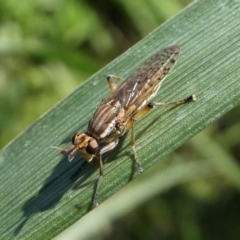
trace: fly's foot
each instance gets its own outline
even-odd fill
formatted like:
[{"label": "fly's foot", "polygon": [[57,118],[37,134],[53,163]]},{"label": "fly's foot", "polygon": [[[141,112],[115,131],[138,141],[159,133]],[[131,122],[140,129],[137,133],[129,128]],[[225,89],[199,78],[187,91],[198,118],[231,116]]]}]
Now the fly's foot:
[{"label": "fly's foot", "polygon": [[137,170],[139,173],[143,172],[143,168],[141,166],[140,162],[136,162],[136,166]]},{"label": "fly's foot", "polygon": [[94,207],[96,207],[100,204],[96,201],[93,202]]}]

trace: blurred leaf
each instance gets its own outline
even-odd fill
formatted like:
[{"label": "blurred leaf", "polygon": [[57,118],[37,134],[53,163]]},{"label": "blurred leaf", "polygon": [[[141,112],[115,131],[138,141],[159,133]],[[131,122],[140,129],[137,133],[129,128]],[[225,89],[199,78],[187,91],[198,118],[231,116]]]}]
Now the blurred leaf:
[{"label": "blurred leaf", "polygon": [[[93,211],[83,217],[70,227],[55,238],[56,240],[75,239],[88,239],[94,236],[99,236],[99,233],[115,219],[130,211],[151,197],[155,196],[158,193],[162,193],[177,185],[200,179],[201,178],[215,175],[212,166],[203,162],[195,161],[191,161],[193,162],[176,164],[170,167],[166,167],[163,171],[161,164],[156,164],[156,167],[150,169],[144,174],[137,179],[134,180],[122,189],[111,198],[107,200]],[[158,183],[159,183],[158,187],[152,187]]]},{"label": "blurred leaf", "polygon": [[[0,211],[1,235],[3,239],[11,239],[15,236],[21,239],[50,239],[75,222],[89,211],[93,192],[94,182],[99,174],[95,167],[89,164],[83,171],[78,181],[73,183],[68,180],[82,160],[80,157],[71,164],[67,162],[67,158],[59,156],[58,152],[49,146],[66,146],[70,144],[71,136],[76,130],[86,130],[87,124],[98,103],[109,91],[105,78],[107,74],[114,74],[125,77],[147,58],[161,49],[173,44],[178,44],[181,48],[181,56],[173,71],[169,75],[155,100],[167,102],[183,98],[192,93],[197,95],[197,102],[171,109],[161,108],[156,108],[136,124],[137,148],[140,159],[145,170],[154,164],[167,154],[173,151],[191,137],[200,131],[206,126],[240,103],[239,89],[240,63],[240,26],[236,20],[240,7],[240,3],[236,1],[215,0],[202,0],[195,3],[157,29],[151,34],[93,76],[87,81],[14,140],[0,152],[0,182],[0,201],[2,207]],[[129,144],[129,135],[122,140],[117,148],[105,157],[105,177],[100,192],[100,201],[103,201],[127,184],[137,174],[131,159],[132,154]],[[131,198],[128,203],[133,207],[153,195],[146,189],[139,198]],[[151,186],[162,190],[164,184],[171,186],[170,182],[160,182]],[[234,183],[240,181],[234,174]],[[75,204],[79,204],[79,209],[74,208]],[[101,210],[93,210],[92,214]],[[185,178],[191,180],[190,175]],[[168,177],[166,181],[172,181]],[[111,216],[110,212],[105,216]]]}]

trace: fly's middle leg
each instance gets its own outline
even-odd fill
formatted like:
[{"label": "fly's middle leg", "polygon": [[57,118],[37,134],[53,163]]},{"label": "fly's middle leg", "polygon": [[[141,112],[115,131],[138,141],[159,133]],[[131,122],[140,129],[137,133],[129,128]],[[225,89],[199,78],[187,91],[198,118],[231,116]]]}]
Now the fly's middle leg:
[{"label": "fly's middle leg", "polygon": [[99,165],[99,176],[97,181],[95,190],[94,194],[93,203],[95,206],[98,206],[98,197],[101,183],[103,179],[104,173],[103,165],[102,160],[102,155],[105,153],[110,151],[115,148],[119,141],[118,137],[117,139],[116,139],[108,144],[104,147],[103,147],[98,155],[93,161],[97,161]]},{"label": "fly's middle leg", "polygon": [[136,120],[137,120],[143,116],[152,109],[152,106],[148,105],[147,105],[142,109],[138,112],[138,113],[133,116],[135,117],[130,118],[128,122],[126,127],[126,131],[130,130],[131,128],[131,146],[134,154],[134,158],[138,172],[142,172],[143,171],[143,167],[142,169],[140,162],[138,158],[136,149],[135,144],[135,130],[134,125]]},{"label": "fly's middle leg", "polygon": [[108,74],[107,79],[111,92],[114,92],[115,91],[117,87],[115,83],[114,84],[113,79],[117,80],[121,82],[122,82],[125,80],[117,76],[113,75],[109,75]]},{"label": "fly's middle leg", "polygon": [[126,131],[130,130],[131,127],[131,145],[134,155],[134,157],[138,171],[142,173],[143,169],[141,166],[140,162],[139,162],[135,146],[135,136],[134,125],[135,121],[139,119],[145,115],[147,113],[155,106],[176,106],[184,104],[191,101],[195,101],[196,100],[196,96],[193,94],[188,97],[184,99],[178,101],[167,103],[154,102],[150,102],[149,104],[144,107],[129,120],[127,125],[126,127]]}]

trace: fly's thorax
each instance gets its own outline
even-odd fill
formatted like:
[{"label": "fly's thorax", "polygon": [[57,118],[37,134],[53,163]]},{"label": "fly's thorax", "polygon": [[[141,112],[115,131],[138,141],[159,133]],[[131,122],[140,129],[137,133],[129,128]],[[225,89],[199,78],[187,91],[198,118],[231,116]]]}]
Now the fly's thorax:
[{"label": "fly's thorax", "polygon": [[105,103],[100,104],[89,123],[88,128],[88,134],[92,136],[99,141],[104,142],[109,142],[109,139],[111,139],[121,135],[121,128],[119,123],[121,123],[122,113],[124,111],[119,100],[113,99]]},{"label": "fly's thorax", "polygon": [[98,153],[99,145],[96,139],[82,132],[78,132],[73,135],[72,140],[73,145],[77,148],[82,155],[82,156],[86,161],[90,162],[96,155]]}]

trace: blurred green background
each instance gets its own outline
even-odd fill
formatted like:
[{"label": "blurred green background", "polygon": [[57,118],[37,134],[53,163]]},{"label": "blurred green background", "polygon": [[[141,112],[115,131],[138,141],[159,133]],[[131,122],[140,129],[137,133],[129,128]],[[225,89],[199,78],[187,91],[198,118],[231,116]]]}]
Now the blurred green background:
[{"label": "blurred green background", "polygon": [[[25,0],[0,0],[0,133],[0,149],[4,146],[59,101],[69,94],[80,84],[99,69],[136,43],[162,23],[175,14],[192,1],[189,0],[153,0],[123,1],[104,0],[100,1],[88,0],[83,1],[71,0],[35,0],[31,1]],[[153,199],[103,230],[99,238],[110,239],[234,239],[240,239],[239,225],[240,221],[240,203],[239,192],[221,177],[212,179],[204,180],[177,187],[166,193]],[[238,162],[240,158],[240,137],[239,106],[227,114],[209,127],[201,134],[181,147],[177,152],[162,161],[190,161],[194,159],[206,158],[203,137],[213,143],[215,148],[208,157],[215,156],[215,150],[219,149]],[[201,146],[196,149],[196,140]]]}]

